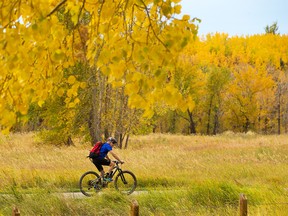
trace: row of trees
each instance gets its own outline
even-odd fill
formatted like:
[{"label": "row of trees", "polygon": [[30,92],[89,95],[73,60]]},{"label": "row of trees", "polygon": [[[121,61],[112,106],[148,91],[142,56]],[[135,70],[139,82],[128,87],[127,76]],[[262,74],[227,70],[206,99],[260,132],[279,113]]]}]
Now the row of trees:
[{"label": "row of trees", "polygon": [[85,136],[93,143],[101,138],[113,135],[120,139],[120,147],[127,147],[129,134],[138,133],[146,133],[154,131],[178,133],[195,133],[214,134],[229,130],[245,132],[249,130],[266,133],[280,132],[287,129],[287,84],[288,40],[286,35],[268,34],[240,37],[229,37],[225,34],[207,35],[204,40],[197,37],[197,20],[185,15],[180,19],[175,16],[181,12],[180,0],[134,0],[124,1],[100,0],[94,3],[86,1],[51,1],[47,2],[37,1],[21,1],[15,0],[1,2],[0,63],[0,108],[1,113],[0,122],[3,132],[22,130],[46,130],[43,135],[55,142],[73,143],[73,137],[78,135]]},{"label": "row of trees", "polygon": [[[108,82],[110,78],[100,73],[97,79],[99,88],[94,92],[97,97],[97,113],[102,118],[101,127],[101,133],[108,136],[112,129],[122,139],[131,133],[146,133],[153,132],[193,134],[198,133],[212,135],[228,130],[239,132],[253,131],[265,134],[287,132],[288,120],[288,86],[287,81],[288,69],[287,65],[288,53],[288,37],[271,34],[256,35],[244,37],[230,37],[226,34],[207,35],[205,41],[198,38],[188,44],[186,48],[180,53],[176,67],[167,73],[155,72],[155,76],[163,76],[162,80],[155,82],[165,82],[157,84],[166,90],[149,93],[154,96],[149,102],[145,102],[141,97],[137,98],[137,106],[129,104],[129,99],[124,91],[141,92],[147,89],[149,84],[135,82],[127,86],[114,86]],[[77,134],[83,129],[84,134],[87,134],[85,127],[91,118],[89,114],[91,102],[86,88],[77,92],[80,102],[72,109],[63,109],[64,113],[60,115],[52,107],[62,109],[66,96],[62,96],[62,99],[54,100],[52,104],[45,103],[45,112],[50,114],[43,117],[46,121],[50,118],[56,120],[62,130],[66,130],[68,134]],[[78,69],[74,68],[66,75],[78,77],[78,82],[83,82],[83,65],[80,64]],[[152,117],[144,115],[140,108],[146,104],[150,104],[153,113]],[[71,116],[72,121],[67,121],[67,116]],[[59,121],[59,116],[66,119]],[[57,107],[55,102],[61,103]],[[62,88],[69,89],[68,85]],[[67,122],[72,126],[68,127]]]},{"label": "row of trees", "polygon": [[[163,124],[157,125],[159,130],[163,132],[173,131],[178,132],[212,134],[216,134],[228,130],[239,132],[246,132],[250,130],[260,133],[276,133],[287,132],[288,128],[288,84],[287,79],[288,71],[287,62],[288,38],[286,35],[268,34],[257,35],[242,37],[229,37],[225,34],[217,34],[213,35],[208,35],[204,41],[197,39],[194,43],[190,43],[182,54],[182,66],[186,71],[184,73],[178,70],[180,79],[178,88],[185,90],[185,84],[192,92],[187,93],[193,98],[195,106],[187,110],[187,114],[177,111],[173,114],[169,113],[171,119],[169,124]],[[183,127],[184,123],[181,117],[188,122],[188,126]],[[167,122],[164,117],[162,121]],[[186,73],[190,75],[185,76]]]}]

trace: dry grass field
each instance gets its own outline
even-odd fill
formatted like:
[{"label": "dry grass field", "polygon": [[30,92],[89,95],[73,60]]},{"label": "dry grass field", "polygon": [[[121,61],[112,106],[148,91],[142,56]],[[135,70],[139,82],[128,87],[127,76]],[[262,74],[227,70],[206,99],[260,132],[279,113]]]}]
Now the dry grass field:
[{"label": "dry grass field", "polygon": [[[140,215],[238,215],[238,199],[240,193],[244,193],[249,198],[249,215],[288,215],[288,135],[263,136],[251,133],[245,134],[235,134],[230,132],[217,136],[191,136],[160,134],[132,137],[127,150],[115,149],[120,157],[125,163],[122,168],[130,170],[136,174],[139,184],[137,189],[148,193],[126,197],[118,194],[112,188],[107,190],[101,198],[97,197],[78,200],[55,196],[51,194],[60,192],[79,191],[78,182],[82,173],[89,170],[95,170],[94,166],[86,157],[90,148],[89,143],[83,143],[81,139],[75,140],[75,146],[67,147],[51,146],[41,142],[34,134],[13,134],[8,137],[0,136],[0,194],[0,214],[7,215],[14,205],[20,206],[27,215],[127,215],[129,211],[129,202],[136,197],[140,204]],[[7,193],[12,195],[7,199]],[[93,205],[98,202],[97,208]]]}]

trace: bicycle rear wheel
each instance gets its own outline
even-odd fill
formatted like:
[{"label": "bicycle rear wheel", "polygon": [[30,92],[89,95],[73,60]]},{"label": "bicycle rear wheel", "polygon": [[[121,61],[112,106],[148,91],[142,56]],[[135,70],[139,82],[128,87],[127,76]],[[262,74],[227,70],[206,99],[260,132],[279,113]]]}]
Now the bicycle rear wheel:
[{"label": "bicycle rear wheel", "polygon": [[130,171],[124,170],[126,171],[121,171],[116,177],[114,183],[115,188],[120,192],[128,195],[134,192],[137,186],[137,180],[135,175]]},{"label": "bicycle rear wheel", "polygon": [[80,189],[80,191],[86,196],[91,196],[96,192],[100,191],[101,189],[101,179],[99,175],[95,172],[93,171],[89,171],[85,173],[80,177],[79,185]]}]

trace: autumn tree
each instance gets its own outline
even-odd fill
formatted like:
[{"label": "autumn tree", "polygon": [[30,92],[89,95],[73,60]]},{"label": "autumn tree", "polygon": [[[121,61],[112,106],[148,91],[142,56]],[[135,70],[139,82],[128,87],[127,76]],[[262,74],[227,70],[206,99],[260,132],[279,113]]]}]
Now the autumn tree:
[{"label": "autumn tree", "polygon": [[[167,87],[166,80],[170,73],[173,75],[178,54],[187,44],[197,29],[188,15],[184,15],[182,19],[175,18],[174,14],[179,14],[181,10],[180,0],[166,1],[137,0],[131,1],[115,1],[109,0],[92,2],[84,1],[49,1],[49,3],[42,1],[3,1],[0,6],[1,12],[1,31],[0,35],[1,51],[1,69],[2,73],[0,77],[1,91],[1,127],[7,132],[15,122],[17,114],[26,115],[31,103],[36,103],[41,107],[50,96],[58,95],[64,99],[63,109],[70,109],[75,110],[83,102],[79,95],[79,91],[84,91],[86,96],[85,100],[90,103],[88,126],[92,141],[99,140],[108,127],[115,131],[124,126],[102,125],[104,117],[111,118],[111,110],[105,109],[113,104],[121,103],[122,111],[128,106],[132,109],[142,109],[145,117],[151,117],[154,113],[154,105],[158,100],[160,95],[166,97],[171,94],[175,99],[179,96],[178,90],[173,87],[173,80]],[[70,69],[79,63],[83,66],[80,74],[65,75],[65,70]],[[125,118],[125,114],[120,111],[115,121],[122,121],[120,117]],[[114,95],[112,101],[109,92]],[[118,107],[114,106],[114,113]],[[117,92],[111,93],[117,88]]]},{"label": "autumn tree", "polygon": [[226,85],[229,83],[230,79],[230,71],[226,68],[213,68],[209,69],[211,70],[208,75],[206,88],[207,88],[206,98],[207,116],[207,121],[206,132],[208,135],[211,134],[211,129],[213,129],[212,134],[216,135],[219,131],[220,123],[220,116],[223,111],[222,107],[223,105],[222,100],[223,102],[223,93],[226,92]]},{"label": "autumn tree", "polygon": [[233,76],[233,81],[230,85],[227,93],[226,100],[227,107],[228,113],[231,119],[230,122],[238,130],[242,132],[246,132],[249,130],[253,130],[257,121],[258,115],[258,111],[261,106],[258,99],[259,95],[264,94],[272,89],[274,83],[271,77],[267,76],[267,73],[263,71],[258,71],[250,66],[244,66],[234,71]]},{"label": "autumn tree", "polygon": [[202,98],[203,92],[205,87],[206,81],[205,75],[201,69],[201,64],[197,55],[197,53],[200,49],[199,50],[200,41],[196,39],[196,40],[192,42],[185,48],[180,56],[177,69],[175,74],[175,78],[176,86],[180,93],[179,100],[181,103],[177,110],[179,116],[184,119],[188,122],[189,134],[197,134],[197,124],[196,126],[197,120],[195,114],[195,108],[199,102]]}]

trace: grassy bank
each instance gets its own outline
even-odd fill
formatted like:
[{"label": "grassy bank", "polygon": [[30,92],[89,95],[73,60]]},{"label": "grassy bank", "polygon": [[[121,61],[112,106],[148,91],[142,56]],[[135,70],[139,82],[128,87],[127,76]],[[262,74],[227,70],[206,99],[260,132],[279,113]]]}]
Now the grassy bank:
[{"label": "grassy bank", "polygon": [[[288,215],[288,209],[288,180],[288,136],[263,136],[252,134],[239,134],[227,133],[220,136],[188,136],[155,134],[153,135],[132,137],[127,150],[115,150],[125,162],[122,169],[129,169],[136,174],[139,184],[138,190],[149,191],[136,197],[140,205],[141,215],[237,215],[239,193],[245,193],[249,201],[249,212],[253,215]],[[82,173],[89,170],[95,170],[94,166],[86,157],[90,146],[78,140],[75,146],[69,147],[56,147],[39,143],[33,134],[15,134],[8,137],[0,136],[0,192],[11,196],[0,196],[0,215],[10,214],[12,207],[17,204],[28,215],[38,215],[42,214],[59,215],[128,215],[130,202],[133,196],[126,197],[115,193],[113,189],[105,191],[104,196],[85,199],[74,199],[55,195],[55,192],[68,191],[78,191],[78,181]],[[108,200],[107,209],[105,206]]]}]

